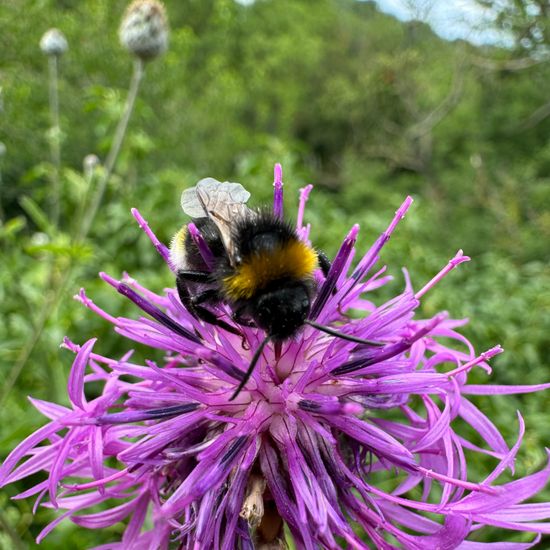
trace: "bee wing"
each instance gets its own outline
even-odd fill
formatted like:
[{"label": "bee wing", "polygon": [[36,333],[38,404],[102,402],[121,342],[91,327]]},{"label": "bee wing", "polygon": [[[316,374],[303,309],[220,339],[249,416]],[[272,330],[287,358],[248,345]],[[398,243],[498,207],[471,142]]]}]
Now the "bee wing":
[{"label": "bee wing", "polygon": [[211,177],[199,181],[195,187],[186,190],[182,193],[181,204],[183,211],[192,217],[208,217],[215,223],[220,233],[222,241],[227,252],[232,266],[239,262],[237,251],[232,240],[231,226],[235,221],[251,214],[246,204],[251,194],[240,184],[231,182],[220,182]]},{"label": "bee wing", "polygon": [[220,182],[212,178],[204,178],[197,183],[195,187],[184,190],[181,197],[181,205],[184,212],[188,215],[195,218],[207,217],[211,211],[222,215],[226,212],[230,217],[231,213],[231,208],[244,206],[251,195],[241,184],[232,182]]}]

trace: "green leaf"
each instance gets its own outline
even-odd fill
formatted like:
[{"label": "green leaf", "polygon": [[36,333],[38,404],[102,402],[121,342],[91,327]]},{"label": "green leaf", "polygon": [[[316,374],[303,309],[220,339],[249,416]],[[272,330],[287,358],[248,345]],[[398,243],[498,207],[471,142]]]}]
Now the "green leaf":
[{"label": "green leaf", "polygon": [[21,216],[16,217],[12,218],[3,224],[0,221],[0,239],[7,239],[11,238],[17,234],[26,226],[26,222],[25,218]]},{"label": "green leaf", "polygon": [[48,218],[48,216],[33,199],[28,196],[23,196],[20,200],[20,204],[23,209],[39,229],[51,237],[53,237],[56,231]]}]

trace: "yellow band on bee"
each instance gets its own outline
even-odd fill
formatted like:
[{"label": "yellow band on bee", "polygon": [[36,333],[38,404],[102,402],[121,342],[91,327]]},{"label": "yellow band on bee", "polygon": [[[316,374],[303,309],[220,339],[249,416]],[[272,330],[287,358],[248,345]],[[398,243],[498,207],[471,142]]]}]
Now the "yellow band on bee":
[{"label": "yellow band on bee", "polygon": [[246,259],[239,265],[234,274],[223,279],[225,293],[230,299],[234,300],[251,298],[259,289],[266,287],[270,282],[286,277],[290,278],[301,279],[312,275],[314,271],[318,266],[318,260],[316,252],[304,242],[296,240],[290,240],[277,249],[253,255]]}]

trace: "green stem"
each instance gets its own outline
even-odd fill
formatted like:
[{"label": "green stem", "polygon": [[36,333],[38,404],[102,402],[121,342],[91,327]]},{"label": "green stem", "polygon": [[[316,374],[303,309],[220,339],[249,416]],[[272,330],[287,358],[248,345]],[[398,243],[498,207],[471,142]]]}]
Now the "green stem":
[{"label": "green stem", "polygon": [[104,165],[104,171],[98,183],[97,188],[85,217],[80,227],[80,231],[77,235],[76,242],[80,242],[85,239],[88,234],[99,207],[101,203],[106,186],[111,176],[116,163],[127,129],[130,118],[133,111],[140,84],[143,77],[144,71],[143,61],[139,58],[135,58],[132,78],[127,98],[122,116],[117,126],[112,144]]},{"label": "green stem", "polygon": [[18,550],[25,550],[26,546],[23,542],[19,536],[17,532],[10,524],[4,513],[0,509],[0,526],[4,532],[8,535],[12,542],[11,548]]},{"label": "green stem", "polygon": [[0,160],[0,221],[4,221],[5,220],[5,216],[4,211],[2,205],[2,201],[3,183],[2,174],[1,167],[2,169],[1,162]]},{"label": "green stem", "polygon": [[40,338],[47,322],[54,312],[58,303],[66,282],[67,282],[70,274],[70,269],[66,269],[60,282],[47,297],[44,302],[31,336],[22,349],[15,363],[7,375],[2,386],[2,393],[0,396],[0,407],[2,407],[5,401],[19,377],[29,358]]},{"label": "green stem", "polygon": [[51,159],[53,167],[52,184],[52,220],[54,227],[58,228],[60,215],[60,179],[61,157],[61,146],[60,133],[59,110],[58,81],[58,57],[55,55],[50,55],[48,60],[49,62],[49,98],[51,121],[51,128],[50,143]]},{"label": "green stem", "polygon": [[81,229],[86,210],[86,206],[88,202],[91,191],[92,192],[97,176],[97,170],[95,166],[93,169],[88,170],[84,170],[86,186],[84,193],[79,202],[77,210],[71,230],[71,234],[73,235],[73,243],[77,243],[77,237]]},{"label": "green stem", "polygon": [[[86,216],[83,220],[73,242],[80,243],[87,237],[100,205],[107,184],[114,169],[126,132],[144,72],[143,62],[138,58],[136,58],[131,82],[122,117],[118,123],[113,141],[105,162],[104,170]],[[49,298],[45,300],[39,313],[37,322],[30,337],[21,351],[15,363],[7,375],[6,380],[2,386],[2,393],[0,397],[0,408],[10,393],[38,342],[43,332],[47,322],[55,311],[65,288],[75,267],[71,263],[63,272],[62,276],[55,283]],[[52,280],[54,266],[52,266],[48,280]]]}]

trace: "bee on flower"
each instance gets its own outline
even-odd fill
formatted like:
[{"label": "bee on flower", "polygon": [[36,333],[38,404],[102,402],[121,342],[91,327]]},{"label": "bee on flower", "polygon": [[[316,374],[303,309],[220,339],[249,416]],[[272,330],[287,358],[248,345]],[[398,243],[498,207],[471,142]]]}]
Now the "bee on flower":
[{"label": "bee on flower", "polygon": [[[530,543],[506,543],[506,548],[530,548],[550,531],[550,503],[524,503],[542,489],[550,476],[550,466],[520,479],[499,484],[498,477],[512,467],[526,428],[518,413],[518,439],[509,446],[490,419],[470,399],[471,395],[543,391],[550,386],[481,386],[468,383],[468,373],[502,351],[498,345],[479,355],[456,329],[465,324],[440,313],[426,320],[416,314],[423,296],[456,266],[469,259],[459,251],[433,279],[416,291],[407,276],[403,291],[387,302],[375,306],[375,291],[390,279],[379,265],[381,251],[413,202],[407,197],[379,239],[354,263],[359,226],[353,226],[330,263],[314,246],[316,229],[303,223],[310,186],[301,191],[294,228],[284,217],[281,167],[276,165],[273,207],[248,210],[246,193],[230,184],[210,182],[224,193],[207,191],[202,183],[184,194],[183,208],[193,217],[169,248],[159,241],[137,209],[133,215],[178,282],[162,294],[145,288],[127,274],[120,281],[102,272],[101,277],[146,315],[133,318],[114,317],[96,305],[82,290],[76,299],[113,326],[120,336],[166,352],[163,362],[134,363],[131,350],[118,360],[101,355],[101,344],[92,339],[79,346],[66,338],[64,346],[76,354],[67,386],[71,407],[30,399],[50,421],[18,445],[0,467],[2,486],[43,471],[47,477],[16,498],[36,497],[37,504],[64,511],[37,537],[40,542],[64,517],[89,529],[101,529],[124,520],[126,527],[121,539],[102,548],[185,549],[249,549],[286,548],[287,534],[298,549],[492,548],[470,537],[484,527],[533,533]],[[484,479],[470,479],[465,451],[493,456],[495,467]],[[462,422],[485,442],[481,448],[458,429]],[[209,202],[229,191],[232,198],[220,206]],[[264,313],[259,312],[262,299],[275,293]],[[99,503],[107,507],[101,511],[89,511]],[[86,389],[93,383],[95,398]],[[283,288],[287,301],[276,294]]]}]

